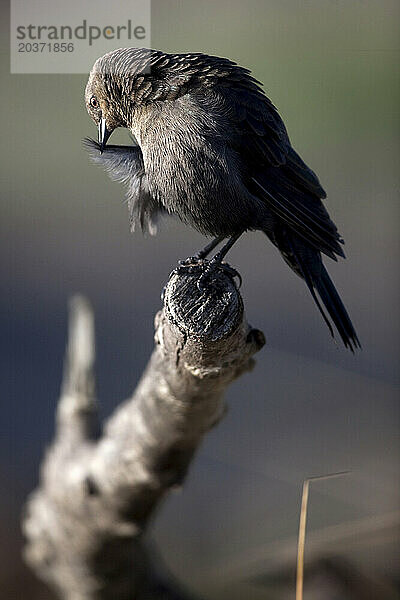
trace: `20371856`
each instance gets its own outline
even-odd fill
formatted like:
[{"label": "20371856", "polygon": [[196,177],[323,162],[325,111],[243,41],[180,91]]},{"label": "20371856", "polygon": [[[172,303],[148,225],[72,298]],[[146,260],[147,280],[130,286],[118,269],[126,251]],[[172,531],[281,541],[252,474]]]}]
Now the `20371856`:
[{"label": "20371856", "polygon": [[72,42],[33,42],[19,42],[18,45],[18,52],[35,53],[52,52],[57,53],[74,52],[74,43]]}]

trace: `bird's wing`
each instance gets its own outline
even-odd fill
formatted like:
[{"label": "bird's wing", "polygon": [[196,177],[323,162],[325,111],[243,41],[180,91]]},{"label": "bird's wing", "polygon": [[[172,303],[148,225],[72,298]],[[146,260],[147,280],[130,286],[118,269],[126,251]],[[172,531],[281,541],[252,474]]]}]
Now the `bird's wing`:
[{"label": "bird's wing", "polygon": [[276,109],[251,76],[244,70],[233,83],[228,76],[226,82],[220,81],[219,92],[223,95],[231,126],[231,145],[240,155],[244,171],[243,176],[250,191],[265,202],[269,209],[289,227],[319,250],[336,260],[335,255],[345,256],[339,243],[343,242],[335,226],[321,201],[326,195],[316,175],[302,160],[292,147],[285,126]]},{"label": "bird's wing", "polygon": [[112,180],[125,184],[127,188],[127,199],[130,215],[131,231],[139,223],[142,230],[155,234],[157,229],[157,217],[160,211],[159,205],[152,197],[149,191],[147,179],[145,172],[142,153],[139,146],[126,146],[106,145],[102,153],[99,145],[96,141],[85,137],[84,144],[88,150],[93,161],[104,169]]}]

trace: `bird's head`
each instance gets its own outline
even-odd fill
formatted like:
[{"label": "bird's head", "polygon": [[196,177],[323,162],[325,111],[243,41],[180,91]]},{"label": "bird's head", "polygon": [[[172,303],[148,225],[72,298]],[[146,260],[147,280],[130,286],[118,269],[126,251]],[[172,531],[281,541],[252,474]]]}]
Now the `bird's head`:
[{"label": "bird's head", "polygon": [[85,92],[85,102],[88,113],[98,127],[98,141],[102,152],[110,135],[118,127],[131,127],[133,120],[138,109],[156,100],[164,99],[170,86],[167,82],[168,77],[165,68],[169,63],[167,55],[155,50],[135,48],[126,48],[113,51],[97,59],[90,73]]},{"label": "bird's head", "polygon": [[112,59],[113,52],[106,55],[98,59],[91,70],[85,91],[85,103],[89,115],[98,127],[98,141],[100,145],[100,150],[103,151],[107,141],[112,132],[118,127],[128,127],[130,98],[126,92],[127,82],[127,76],[117,70],[118,62]]},{"label": "bird's head", "polygon": [[90,73],[85,94],[86,106],[89,114],[98,127],[100,148],[103,149],[112,131],[118,127],[128,127],[132,132],[135,128],[134,123],[138,121],[143,112],[151,103],[173,102],[189,92],[199,87],[204,88],[222,79],[232,70],[234,63],[225,59],[207,56],[200,53],[182,54],[169,54],[156,50],[141,48],[122,48],[108,53],[97,59]]}]

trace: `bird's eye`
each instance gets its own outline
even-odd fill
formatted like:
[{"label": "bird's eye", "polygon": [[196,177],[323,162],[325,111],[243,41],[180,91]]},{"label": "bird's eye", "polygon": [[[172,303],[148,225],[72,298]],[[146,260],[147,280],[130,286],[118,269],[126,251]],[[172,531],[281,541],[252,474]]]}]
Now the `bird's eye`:
[{"label": "bird's eye", "polygon": [[93,108],[97,109],[99,105],[97,98],[94,96],[93,95],[90,99],[90,104]]}]

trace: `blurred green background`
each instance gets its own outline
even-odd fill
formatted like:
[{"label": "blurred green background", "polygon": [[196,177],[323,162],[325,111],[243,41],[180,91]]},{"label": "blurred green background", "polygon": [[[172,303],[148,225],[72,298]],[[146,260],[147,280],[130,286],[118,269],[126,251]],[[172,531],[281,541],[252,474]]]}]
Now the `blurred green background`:
[{"label": "blurred green background", "polygon": [[[182,492],[169,497],[152,528],[152,536],[171,571],[191,589],[210,598],[293,598],[292,573],[302,481],[309,476],[350,469],[348,477],[316,484],[312,487],[309,518],[309,562],[328,556],[341,557],[355,571],[393,586],[398,581],[399,521],[399,416],[398,402],[399,314],[399,3],[394,0],[218,0],[152,0],[152,46],[168,52],[199,51],[226,56],[252,69],[285,120],[293,145],[318,174],[328,194],[327,207],[345,239],[348,260],[327,266],[350,312],[364,348],[355,357],[333,343],[303,283],[292,274],[262,234],[245,235],[230,253],[229,260],[243,275],[243,293],[249,322],[266,332],[267,346],[258,356],[255,370],[234,384],[228,393],[229,414],[204,442]],[[52,438],[54,413],[61,379],[68,297],[78,291],[88,295],[96,310],[98,394],[104,417],[132,391],[153,346],[153,316],[160,306],[160,291],[177,260],[202,247],[205,239],[174,221],[164,222],[157,239],[130,233],[123,189],[90,163],[80,139],[96,133],[83,105],[84,75],[9,75],[9,14],[3,6],[1,54],[1,285],[1,377],[3,382],[0,457],[2,492],[0,499],[0,598],[52,598],[22,564],[19,517],[26,494],[36,485],[42,452]],[[326,590],[312,598],[330,598]]]}]

